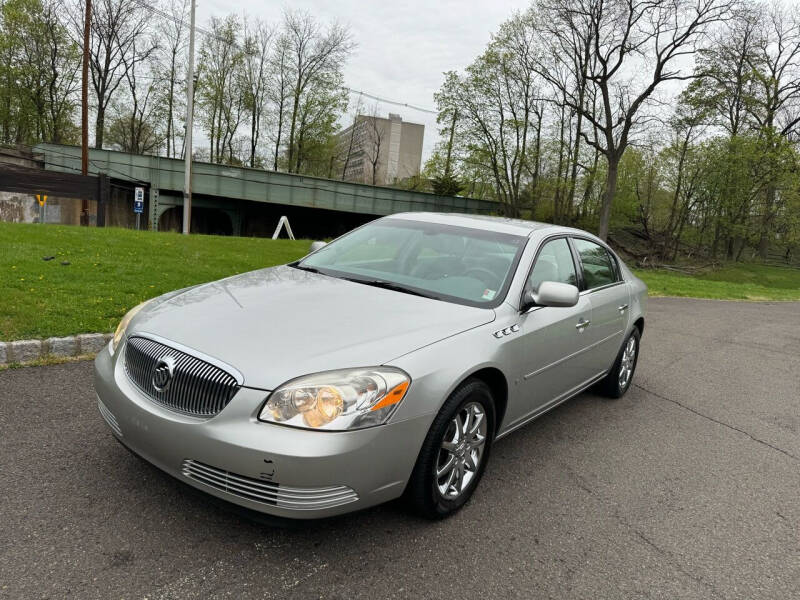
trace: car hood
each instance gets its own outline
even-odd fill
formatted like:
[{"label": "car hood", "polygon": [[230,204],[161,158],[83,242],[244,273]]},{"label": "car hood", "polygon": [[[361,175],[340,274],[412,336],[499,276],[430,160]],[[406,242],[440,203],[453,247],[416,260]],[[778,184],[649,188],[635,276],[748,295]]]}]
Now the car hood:
[{"label": "car hood", "polygon": [[241,372],[246,386],[270,390],[290,379],[306,374],[333,369],[379,365],[426,345],[494,320],[494,310],[466,306],[374,287],[284,266],[251,272],[195,287],[148,306],[133,319],[127,334],[149,333],[198,351],[232,366]]}]

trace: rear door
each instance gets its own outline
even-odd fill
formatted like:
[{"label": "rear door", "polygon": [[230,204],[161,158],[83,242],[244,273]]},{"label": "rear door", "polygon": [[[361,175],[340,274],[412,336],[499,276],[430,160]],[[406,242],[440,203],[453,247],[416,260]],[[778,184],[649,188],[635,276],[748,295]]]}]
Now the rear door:
[{"label": "rear door", "polygon": [[621,346],[627,320],[629,301],[629,288],[622,278],[618,263],[612,253],[603,246],[589,239],[573,236],[572,243],[580,263],[582,279],[582,295],[588,298],[591,308],[591,322],[585,329],[587,345],[586,362],[593,375],[598,375],[611,367]]}]

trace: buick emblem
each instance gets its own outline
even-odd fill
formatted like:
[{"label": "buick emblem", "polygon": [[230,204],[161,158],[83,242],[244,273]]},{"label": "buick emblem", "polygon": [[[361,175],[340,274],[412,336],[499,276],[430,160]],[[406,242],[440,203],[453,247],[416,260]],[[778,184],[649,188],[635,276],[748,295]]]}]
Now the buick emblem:
[{"label": "buick emblem", "polygon": [[165,391],[168,387],[173,377],[176,359],[172,356],[163,356],[157,363],[153,375],[152,384],[156,391],[161,392]]}]

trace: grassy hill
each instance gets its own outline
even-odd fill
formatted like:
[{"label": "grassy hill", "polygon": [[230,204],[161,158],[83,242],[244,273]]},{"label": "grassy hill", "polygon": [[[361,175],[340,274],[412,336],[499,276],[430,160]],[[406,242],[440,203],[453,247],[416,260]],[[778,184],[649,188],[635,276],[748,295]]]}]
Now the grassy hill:
[{"label": "grassy hill", "polygon": [[[247,271],[292,261],[306,254],[311,243],[307,240],[296,241],[141,232],[122,229],[0,223],[0,341],[112,331],[126,311],[140,302],[168,291]],[[694,276],[663,270],[638,270],[638,274],[648,284],[652,295],[751,300],[800,300],[800,270],[751,264],[735,264],[724,268]]]},{"label": "grassy hill", "polygon": [[[127,310],[144,300],[172,290],[260,268],[292,261],[306,254],[311,243],[307,240],[298,241],[156,233],[113,228],[91,228],[67,226],[0,223],[0,341],[67,335],[86,332],[111,332]],[[51,256],[55,258],[46,262],[43,258]]]},{"label": "grassy hill", "polygon": [[666,270],[635,270],[637,275],[648,284],[650,296],[672,296],[735,300],[763,301],[768,300],[800,300],[800,268],[770,266],[754,263],[732,263],[719,269],[711,270],[695,275],[688,275]]}]

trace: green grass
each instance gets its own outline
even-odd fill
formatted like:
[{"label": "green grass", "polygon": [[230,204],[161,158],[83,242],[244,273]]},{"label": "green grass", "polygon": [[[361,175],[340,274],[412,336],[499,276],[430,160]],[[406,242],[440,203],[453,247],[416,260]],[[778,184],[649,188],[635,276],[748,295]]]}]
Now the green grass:
[{"label": "green grass", "polygon": [[769,266],[752,263],[737,263],[696,275],[687,275],[667,270],[655,270],[639,269],[634,272],[647,284],[651,296],[673,296],[718,299],[759,301],[770,300],[800,300],[800,269]]},{"label": "green grass", "polygon": [[[68,335],[86,332],[108,332],[113,330],[126,311],[142,301],[169,291],[243,272],[292,261],[307,253],[310,243],[307,239],[298,241],[154,233],[112,228],[86,228],[66,226],[0,223],[0,341]],[[43,261],[45,256],[55,256],[55,260]]]},{"label": "green grass", "polygon": [[[0,223],[0,341],[112,331],[127,310],[142,301],[172,290],[267,266],[289,262],[305,254],[311,243],[307,240],[295,241],[139,232],[122,229]],[[751,264],[736,264],[694,276],[666,270],[637,270],[637,274],[648,284],[651,295],[744,300],[800,300],[800,270]],[[55,260],[43,261],[44,256],[55,256]]]}]

